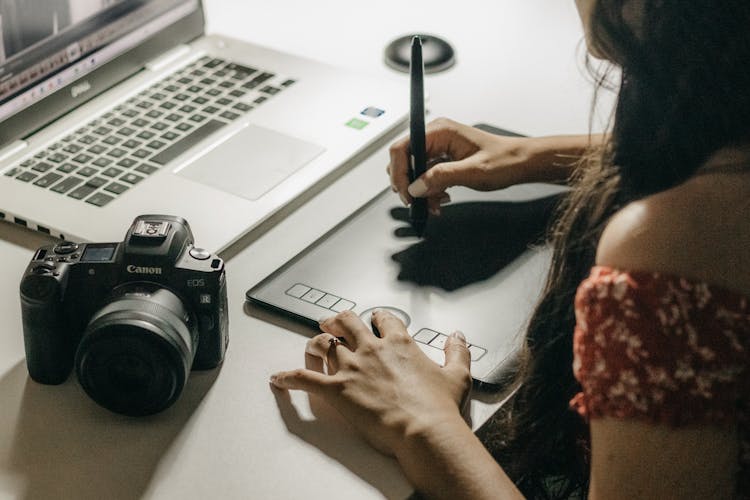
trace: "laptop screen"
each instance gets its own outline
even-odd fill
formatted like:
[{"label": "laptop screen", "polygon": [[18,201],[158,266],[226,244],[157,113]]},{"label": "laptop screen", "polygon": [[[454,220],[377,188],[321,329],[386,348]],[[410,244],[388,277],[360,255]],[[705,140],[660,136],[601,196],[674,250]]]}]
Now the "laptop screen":
[{"label": "laptop screen", "polygon": [[[200,7],[199,0],[1,0],[0,5],[0,122],[36,103],[132,48],[176,21],[191,14]],[[71,86],[72,97],[88,92],[89,85]]]}]

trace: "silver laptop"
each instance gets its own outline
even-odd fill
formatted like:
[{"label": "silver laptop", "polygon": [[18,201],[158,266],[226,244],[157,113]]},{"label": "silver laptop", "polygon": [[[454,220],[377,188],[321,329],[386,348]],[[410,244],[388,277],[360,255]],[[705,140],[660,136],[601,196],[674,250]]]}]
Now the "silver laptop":
[{"label": "silver laptop", "polygon": [[[515,354],[521,345],[526,324],[538,299],[549,264],[550,250],[540,240],[559,195],[565,188],[555,185],[529,184],[489,193],[481,193],[462,188],[451,189],[452,203],[443,208],[443,216],[429,218],[423,238],[418,238],[408,224],[408,211],[388,189],[277,271],[247,292],[251,314],[261,313],[263,308],[314,326],[320,318],[346,310],[354,310],[368,325],[373,309],[385,309],[402,319],[416,342],[429,357],[440,364],[444,363],[443,347],[450,333],[461,329],[470,345],[472,377],[481,382],[502,386],[514,367]],[[264,320],[274,317],[262,314]]]},{"label": "silver laptop", "polygon": [[199,0],[51,0],[45,3],[20,0],[2,0],[0,10],[0,218],[68,240],[110,241],[119,239],[137,214],[162,213],[186,217],[201,245],[214,252],[223,249],[313,185],[350,164],[354,156],[370,148],[407,120],[408,105],[405,86],[398,83],[351,73],[315,62],[220,36],[204,36],[204,13]]}]

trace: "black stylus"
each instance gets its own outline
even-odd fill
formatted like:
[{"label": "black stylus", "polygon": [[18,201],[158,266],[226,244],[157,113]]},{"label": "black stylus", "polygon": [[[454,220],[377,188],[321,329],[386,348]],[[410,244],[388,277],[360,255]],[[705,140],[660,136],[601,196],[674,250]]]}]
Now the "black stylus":
[{"label": "black stylus", "polygon": [[[424,71],[422,55],[422,43],[419,36],[413,36],[411,47],[410,74],[410,160],[409,177],[411,183],[426,172],[425,110],[424,105]],[[427,221],[428,215],[427,198],[414,198],[411,205],[409,214],[410,222],[417,235],[421,237],[424,231]]]}]

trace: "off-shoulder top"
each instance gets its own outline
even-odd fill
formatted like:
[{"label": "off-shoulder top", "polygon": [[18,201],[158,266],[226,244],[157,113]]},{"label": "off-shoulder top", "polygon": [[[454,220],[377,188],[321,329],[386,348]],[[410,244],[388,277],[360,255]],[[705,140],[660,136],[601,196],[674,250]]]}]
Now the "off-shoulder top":
[{"label": "off-shoulder top", "polygon": [[737,292],[675,276],[652,272],[623,271],[597,265],[579,286],[575,301],[576,325],[574,335],[574,373],[583,388],[571,401],[572,407],[586,418],[609,416],[679,426],[704,423],[737,425],[740,449],[737,493],[743,498],[750,495],[750,299]]}]

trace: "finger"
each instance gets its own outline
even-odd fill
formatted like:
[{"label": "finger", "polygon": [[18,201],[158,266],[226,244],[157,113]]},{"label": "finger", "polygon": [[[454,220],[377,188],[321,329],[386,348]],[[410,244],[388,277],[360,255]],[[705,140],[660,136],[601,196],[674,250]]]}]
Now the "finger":
[{"label": "finger", "polygon": [[425,197],[436,196],[450,187],[464,184],[471,181],[472,172],[476,170],[473,159],[467,158],[462,160],[445,162],[436,164],[411,184],[408,187],[408,193],[413,197]]},{"label": "finger", "polygon": [[374,337],[371,331],[353,311],[344,311],[320,323],[321,330],[337,337],[343,338],[349,347],[354,350],[364,342],[372,341]]},{"label": "finger", "polygon": [[317,371],[306,369],[297,369],[292,371],[280,372],[271,376],[270,381],[274,386],[280,389],[299,390],[317,394],[323,393],[332,384],[332,378],[324,374]]},{"label": "finger", "polygon": [[390,163],[387,168],[390,178],[392,190],[400,194],[402,202],[406,205],[410,204],[412,200],[408,193],[409,177],[408,178],[409,160],[409,148],[410,142],[408,136],[392,144],[390,148]]},{"label": "finger", "polygon": [[406,327],[402,321],[394,315],[387,311],[381,310],[375,310],[372,315],[372,323],[379,332],[381,338],[385,338],[395,336],[409,336]]},{"label": "finger", "polygon": [[[340,344],[339,339],[328,333],[322,333],[314,337],[308,341],[305,349],[306,357],[306,368],[314,370],[323,373],[325,365],[327,368],[327,374],[332,375],[338,371],[339,362],[337,348]],[[340,349],[345,349],[345,346]]]},{"label": "finger", "polygon": [[471,359],[470,353],[464,335],[458,331],[451,334],[446,341],[444,346],[445,358],[444,368],[451,370],[461,370],[462,373],[470,369]]}]

